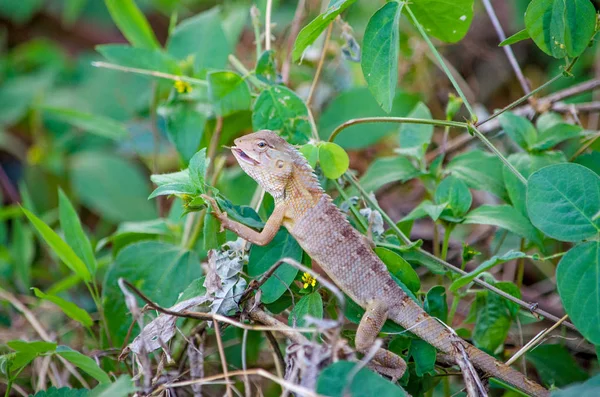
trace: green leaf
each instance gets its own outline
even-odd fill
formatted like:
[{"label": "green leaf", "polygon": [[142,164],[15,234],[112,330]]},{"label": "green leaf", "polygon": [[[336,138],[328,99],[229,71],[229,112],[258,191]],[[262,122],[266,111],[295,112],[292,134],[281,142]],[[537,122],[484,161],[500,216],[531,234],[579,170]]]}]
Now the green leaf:
[{"label": "green leaf", "polygon": [[445,288],[440,285],[438,285],[431,288],[427,293],[424,308],[429,315],[438,319],[445,323],[447,322],[448,312],[447,296]]},{"label": "green leaf", "polygon": [[61,227],[65,237],[66,241],[71,247],[78,257],[83,260],[89,271],[92,276],[96,274],[97,264],[96,259],[90,241],[84,232],[77,213],[63,190],[59,188],[59,215]]},{"label": "green leaf", "polygon": [[[419,97],[413,94],[406,93],[398,90],[394,99],[391,112],[387,113],[378,105],[367,87],[353,87],[341,93],[332,99],[323,112],[318,121],[318,129],[321,140],[327,141],[331,133],[341,124],[354,118],[387,116],[402,117],[407,116],[419,101]],[[353,125],[345,129],[336,137],[335,142],[347,150],[364,148],[376,143],[384,137],[388,135],[396,134],[398,130],[398,123],[366,123]]]},{"label": "green leaf", "polygon": [[217,202],[223,210],[227,212],[228,215],[231,219],[253,228],[263,228],[265,224],[253,208],[248,206],[238,206],[231,203],[230,201],[217,198]]},{"label": "green leaf", "polygon": [[494,225],[512,232],[541,246],[541,239],[539,234],[528,219],[512,207],[508,205],[500,205],[496,206],[488,205],[482,205],[469,213],[464,220],[463,224],[477,224]]},{"label": "green leaf", "polygon": [[462,39],[466,34],[470,26],[473,16],[473,6],[474,0],[420,0],[410,4],[410,8],[418,21],[423,27],[427,33],[445,42],[454,43]]},{"label": "green leaf", "polygon": [[109,61],[122,66],[142,69],[177,75],[181,75],[182,71],[176,59],[159,48],[143,48],[120,44],[97,45],[95,49]]},{"label": "green leaf", "polygon": [[313,144],[308,144],[301,146],[299,150],[306,159],[311,167],[314,169],[316,166],[319,159],[319,148]]},{"label": "green leaf", "polygon": [[307,142],[311,135],[311,129],[308,119],[308,110],[304,102],[291,90],[283,86],[269,86],[263,90],[255,102],[252,117],[252,123],[254,130],[268,129],[277,133],[292,144],[303,144]]},{"label": "green leaf", "polygon": [[78,128],[96,135],[118,141],[123,141],[129,137],[129,133],[123,124],[107,117],[64,108],[44,107],[43,112],[52,116],[52,117],[70,124]]},{"label": "green leaf", "polygon": [[494,293],[491,293],[487,292],[480,294],[485,298],[478,297],[476,320],[475,327],[473,331],[472,339],[475,346],[491,354],[495,353],[504,344],[511,324],[511,319],[509,311],[504,298]]},{"label": "green leaf", "polygon": [[533,349],[526,354],[526,359],[534,365],[539,375],[545,384],[549,386],[553,385],[560,388],[576,382],[586,381],[589,377],[585,371],[578,365],[569,351],[564,346],[557,344],[546,344]]},{"label": "green leaf", "polygon": [[447,203],[447,206],[455,217],[462,217],[468,212],[472,204],[472,196],[466,184],[461,180],[451,175],[450,175],[441,182],[436,189],[434,199],[437,204]]},{"label": "green leaf", "polygon": [[[103,303],[113,343],[117,345],[121,345],[131,322],[129,311],[125,304],[122,293],[117,283],[119,278],[123,278],[137,286],[153,301],[164,307],[171,307],[176,301],[183,286],[188,285],[190,281],[201,277],[202,273],[198,256],[193,252],[185,250],[178,246],[156,241],[145,241],[132,244],[122,249],[108,270],[103,286]],[[134,334],[138,332],[135,327]]]},{"label": "green leaf", "polygon": [[110,383],[110,379],[106,373],[99,367],[93,359],[82,354],[66,346],[58,346],[56,350],[56,354],[64,358],[73,364],[78,368],[85,372],[101,383]]},{"label": "green leaf", "polygon": [[530,219],[534,225],[547,235],[558,240],[572,242],[580,241],[598,235],[600,228],[600,219],[593,220],[594,215],[600,211],[600,177],[592,171],[578,164],[566,163],[544,167],[529,177],[527,187],[527,208]]},{"label": "green leaf", "polygon": [[10,1],[4,1],[0,2],[0,15],[3,15],[20,25],[30,20],[34,16],[36,12],[43,8],[46,3],[42,0],[14,0]]},{"label": "green leaf", "polygon": [[537,141],[537,132],[534,126],[527,118],[516,115],[510,112],[505,112],[498,117],[501,126],[504,130],[511,138],[514,141],[521,147],[526,150],[530,150]]},{"label": "green leaf", "polygon": [[402,157],[383,157],[375,160],[369,167],[359,181],[364,190],[368,192],[374,192],[386,184],[393,182],[404,182],[413,178],[420,174],[419,170],[415,167],[409,159]]},{"label": "green leaf", "polygon": [[421,377],[427,374],[434,374],[436,358],[437,353],[435,347],[420,339],[411,340],[409,351],[409,356],[412,356],[415,362],[415,369],[417,376]]},{"label": "green leaf", "polygon": [[143,14],[133,0],[104,0],[114,22],[122,33],[133,46],[137,47],[150,49],[159,48],[160,46],[148,22]]},{"label": "green leaf", "polygon": [[209,97],[215,108],[216,114],[220,116],[227,116],[241,110],[249,110],[251,106],[251,101],[250,90],[244,79],[234,72],[226,71],[215,71],[207,74]]},{"label": "green leaf", "polygon": [[591,241],[576,246],[569,250],[559,263],[557,268],[556,275],[558,291],[565,309],[573,323],[581,333],[591,342],[596,345],[600,345],[600,241]]},{"label": "green leaf", "polygon": [[181,294],[177,300],[176,304],[195,297],[201,296],[206,294],[206,288],[204,287],[205,277],[201,277],[191,282]]},{"label": "green leaf", "polygon": [[312,44],[332,21],[352,4],[357,0],[332,0],[329,5],[326,11],[318,16],[300,31],[296,39],[292,53],[292,55],[294,62],[299,61],[307,47]]},{"label": "green leaf", "polygon": [[174,183],[170,184],[162,185],[158,187],[149,195],[148,200],[159,196],[168,195],[185,195],[198,194],[198,191],[196,187],[188,183],[184,184],[180,183]]},{"label": "green leaf", "polygon": [[[412,156],[420,160],[422,159],[431,141],[434,129],[433,125],[422,124],[402,123],[399,129],[398,139],[400,147],[394,150],[399,154]],[[407,117],[421,119],[431,120],[432,116],[428,107],[424,103],[419,102]]]},{"label": "green leaf", "polygon": [[184,161],[188,162],[197,151],[201,143],[204,132],[207,116],[203,110],[197,104],[190,102],[178,101],[158,109],[166,121],[167,136],[173,144]]},{"label": "green leaf", "polygon": [[263,52],[257,61],[255,72],[257,78],[262,81],[268,84],[277,84],[280,79],[280,77],[277,72],[277,66],[276,55],[274,50],[269,50]]},{"label": "green leaf", "polygon": [[67,243],[47,225],[35,215],[26,209],[22,208],[23,213],[24,213],[43,239],[65,264],[68,267],[85,281],[90,282],[92,278],[90,273],[86,266],[82,261],[75,253]]},{"label": "green leaf", "polygon": [[170,35],[166,46],[168,53],[181,60],[191,59],[197,72],[207,69],[223,69],[227,63],[227,58],[232,49],[223,30],[218,7],[215,7],[211,9],[184,20],[175,27]]},{"label": "green leaf", "polygon": [[[508,160],[526,179],[534,172],[546,166],[561,163],[567,161],[562,152],[544,152],[542,153],[516,153],[509,156]],[[512,204],[517,210],[525,216],[528,216],[526,204],[526,187],[520,179],[510,170],[505,165],[503,171],[503,175],[506,188]]]},{"label": "green leaf", "polygon": [[154,174],[150,176],[151,181],[158,186],[169,184],[190,184],[191,181],[190,176],[189,169],[185,169],[183,170],[171,173],[161,174]]},{"label": "green leaf", "polygon": [[46,294],[37,288],[32,288],[34,292],[37,297],[51,302],[58,306],[68,317],[78,322],[84,326],[84,327],[89,328],[93,325],[93,321],[89,314],[84,310],[80,308],[75,304],[57,296]]},{"label": "green leaf", "polygon": [[89,397],[89,389],[73,389],[65,387],[57,388],[53,386],[46,390],[42,390],[36,393],[33,397]]},{"label": "green leaf", "polygon": [[203,249],[206,251],[219,248],[221,245],[225,243],[225,233],[220,233],[220,229],[221,225],[220,221],[209,212],[206,212],[204,221],[203,230]]},{"label": "green leaf", "polygon": [[374,249],[374,251],[386,266],[389,272],[395,276],[407,286],[412,292],[416,293],[420,290],[421,286],[420,280],[416,272],[408,262],[399,255],[386,248],[378,247]]},{"label": "green leaf", "polygon": [[363,74],[370,90],[379,105],[387,112],[391,111],[398,79],[399,24],[403,3],[392,1],[387,3],[370,18],[364,34],[361,62]]},{"label": "green leaf", "polygon": [[577,57],[586,49],[595,31],[596,21],[596,14],[594,6],[590,0],[532,0],[525,14],[525,25],[529,34],[538,47],[547,54],[559,59],[566,57]]},{"label": "green leaf", "polygon": [[[34,259],[35,251],[35,245],[33,233],[30,227],[25,226],[22,219],[15,217],[12,222],[11,243],[9,247],[13,269],[16,278],[23,290],[29,289],[31,282],[31,267]],[[21,215],[20,208],[15,206],[15,215]]]},{"label": "green leaf", "polygon": [[501,47],[514,44],[521,41],[531,38],[528,31],[525,29],[522,30],[514,34],[502,41],[499,45]]},{"label": "green leaf", "polygon": [[108,384],[100,384],[90,391],[89,397],[126,397],[132,394],[137,391],[134,383],[131,378],[127,375],[121,375],[115,382]]},{"label": "green leaf", "polygon": [[349,158],[346,152],[341,147],[334,143],[328,142],[323,142],[318,147],[318,153],[319,163],[325,176],[330,179],[337,179],[347,171],[349,164]]},{"label": "green leaf", "polygon": [[70,157],[70,172],[73,190],[76,195],[84,205],[103,216],[107,221],[117,223],[123,221],[142,221],[156,218],[156,207],[147,200],[150,190],[146,175],[135,165],[115,154],[100,152],[89,152],[85,151]]},{"label": "green leaf", "polygon": [[299,300],[291,311],[288,319],[288,323],[290,326],[301,327],[305,327],[306,325],[305,315],[321,320],[323,317],[323,302],[321,296],[318,292],[313,292],[304,296]]},{"label": "green leaf", "polygon": [[488,271],[497,265],[513,260],[521,258],[532,258],[523,252],[521,252],[512,250],[500,256],[496,255],[480,264],[477,268],[455,280],[450,286],[449,290],[454,293],[464,286],[470,283],[481,274]]},{"label": "green leaf", "polygon": [[[264,246],[253,245],[250,252],[248,267],[248,273],[250,277],[256,277],[261,275],[271,268],[276,262],[283,258],[290,258],[300,262],[302,255],[302,250],[298,244],[289,233],[285,229],[281,229],[270,243]],[[296,276],[298,269],[283,262],[266,283],[261,286],[262,294],[261,301],[266,304],[274,302],[285,293]]]},{"label": "green leaf", "polygon": [[206,148],[204,148],[199,151],[190,159],[188,168],[189,172],[189,179],[192,184],[198,189],[203,192],[205,188],[205,184],[206,172],[209,165],[209,162],[206,157]]},{"label": "green leaf", "polygon": [[563,141],[581,136],[585,133],[584,129],[580,126],[563,123],[559,123],[544,131],[540,132],[537,142],[532,146],[532,150],[544,151],[552,148]]},{"label": "green leaf", "polygon": [[402,222],[411,221],[429,216],[433,221],[437,221],[442,214],[444,210],[448,207],[448,203],[446,202],[439,204],[434,204],[429,200],[423,200],[412,211],[403,218],[402,217]]},{"label": "green leaf", "polygon": [[600,391],[600,375],[597,375],[583,383],[574,385],[560,390],[553,390],[551,397],[571,397],[575,396],[580,397],[595,397],[599,395]]},{"label": "green leaf", "polygon": [[448,163],[447,168],[453,175],[463,180],[471,188],[477,190],[483,190],[492,193],[501,198],[507,198],[507,193],[503,183],[502,174],[503,163],[495,156],[480,150],[473,150],[455,157]]},{"label": "green leaf", "polygon": [[[374,396],[383,397],[396,397],[407,396],[406,392],[400,387],[394,384],[368,369],[363,367],[355,374],[355,368],[357,364],[345,361],[338,361],[324,369],[319,376],[316,389],[317,393],[327,396],[336,397],[340,397],[344,396],[344,390],[348,390],[352,397],[370,397]],[[346,389],[348,382],[351,382],[350,387]]]},{"label": "green leaf", "polygon": [[20,340],[6,341],[6,345],[12,349],[18,352],[23,352],[39,354],[45,353],[50,351],[54,351],[57,347],[57,343],[42,341],[36,341],[28,342]]}]

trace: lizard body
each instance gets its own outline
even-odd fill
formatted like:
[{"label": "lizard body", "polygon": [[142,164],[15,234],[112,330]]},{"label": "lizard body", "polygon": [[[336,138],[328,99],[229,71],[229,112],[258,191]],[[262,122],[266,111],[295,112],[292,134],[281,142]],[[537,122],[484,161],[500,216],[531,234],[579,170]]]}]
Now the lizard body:
[{"label": "lizard body", "polygon": [[[332,203],[331,199],[322,189],[312,169],[302,155],[282,138],[270,131],[264,130],[236,139],[232,151],[242,169],[275,198],[276,206],[263,231],[259,232],[230,219],[218,209],[214,200],[208,199],[223,227],[233,231],[241,237],[255,244],[263,245],[272,240],[281,225],[285,226],[311,258],[316,261],[335,284],[366,311],[357,330],[356,349],[363,353],[368,353],[385,321],[389,319],[409,330],[441,351],[454,356],[465,352],[474,366],[509,383],[532,396],[550,396],[548,391],[519,372],[502,363],[463,340],[436,319],[431,317],[394,282],[385,265],[377,256],[362,234],[352,227],[342,212]],[[395,380],[401,377],[407,366],[401,357],[381,347],[374,355],[372,367]]]}]

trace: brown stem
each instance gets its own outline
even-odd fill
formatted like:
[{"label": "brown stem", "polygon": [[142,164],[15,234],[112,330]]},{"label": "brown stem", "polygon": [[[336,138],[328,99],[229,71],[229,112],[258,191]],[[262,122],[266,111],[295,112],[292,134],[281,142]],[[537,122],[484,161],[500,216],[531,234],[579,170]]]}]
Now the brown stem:
[{"label": "brown stem", "polygon": [[319,61],[309,92],[308,96],[306,100],[306,106],[310,107],[311,102],[320,76],[326,55],[327,49],[331,35],[333,27],[333,22],[331,22],[328,27],[322,49]]}]

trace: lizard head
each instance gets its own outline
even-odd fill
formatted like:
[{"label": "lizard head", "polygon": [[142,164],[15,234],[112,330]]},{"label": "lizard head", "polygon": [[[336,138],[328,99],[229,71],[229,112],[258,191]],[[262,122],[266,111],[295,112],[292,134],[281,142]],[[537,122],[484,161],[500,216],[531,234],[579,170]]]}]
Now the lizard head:
[{"label": "lizard head", "polygon": [[284,195],[285,189],[293,175],[294,169],[294,164],[297,151],[281,137],[269,130],[263,130],[238,138],[234,141],[235,145],[231,149],[236,159],[244,171],[255,180],[268,192],[275,197],[280,197]]}]

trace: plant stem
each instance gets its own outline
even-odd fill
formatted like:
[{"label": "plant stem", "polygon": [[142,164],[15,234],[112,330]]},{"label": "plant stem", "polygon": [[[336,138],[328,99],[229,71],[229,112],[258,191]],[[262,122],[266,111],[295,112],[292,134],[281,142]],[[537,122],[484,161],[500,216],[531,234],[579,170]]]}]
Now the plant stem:
[{"label": "plant stem", "polygon": [[453,298],[450,310],[448,315],[447,324],[452,327],[453,322],[455,314],[457,310],[459,302],[460,302],[461,296],[457,294],[453,294]]},{"label": "plant stem", "polygon": [[365,117],[367,118],[351,119],[338,126],[331,134],[328,141],[332,143],[340,132],[349,127],[354,125],[368,123],[400,123],[423,124],[429,125],[451,127],[464,128],[468,128],[468,124],[463,122],[440,120],[423,119],[403,117]]},{"label": "plant stem", "polygon": [[269,51],[271,47],[271,20],[272,4],[272,0],[267,0],[266,6],[265,19],[265,51]]},{"label": "plant stem", "polygon": [[311,102],[321,73],[325,58],[333,27],[333,22],[331,22],[328,27],[322,49],[320,56],[319,62],[310,88],[308,96],[305,103],[308,108]]},{"label": "plant stem", "polygon": [[256,87],[262,87],[266,84],[262,82],[251,73],[233,54],[230,54],[228,58],[229,61],[236,70],[241,73],[243,78],[246,79],[246,78]]},{"label": "plant stem", "polygon": [[333,180],[335,186],[340,195],[345,201],[349,202],[349,206],[350,210],[353,214],[357,221],[363,229],[364,231],[368,231],[368,226],[365,221],[363,217],[360,214],[355,207],[355,206],[350,203],[348,195],[345,193],[339,184],[336,180]]},{"label": "plant stem", "polygon": [[[523,284],[525,258],[519,258],[517,262],[517,263],[516,285],[520,290]],[[525,248],[525,239],[521,237],[520,246],[520,251],[523,252]]]},{"label": "plant stem", "polygon": [[451,73],[441,56],[423,28],[413,13],[408,4],[405,4],[405,8],[407,11],[417,29],[420,33],[439,63],[442,68],[444,72],[463,101],[465,106],[469,112],[473,121],[476,121],[477,118],[475,113],[462,90]]},{"label": "plant stem", "polygon": [[443,242],[441,255],[441,259],[445,261],[446,260],[448,251],[450,236],[454,228],[454,224],[449,224],[445,229]]},{"label": "plant stem", "polygon": [[260,36],[260,27],[259,12],[257,7],[253,4],[250,11],[253,28],[255,37],[256,57],[257,61],[259,59],[262,53],[262,44]]},{"label": "plant stem", "polygon": [[198,79],[182,75],[181,76],[155,71],[137,68],[127,67],[110,63],[98,61],[90,63],[95,67],[104,68],[145,75],[162,78],[170,80],[187,82],[193,84],[204,86],[208,86],[208,82],[205,80]]}]

